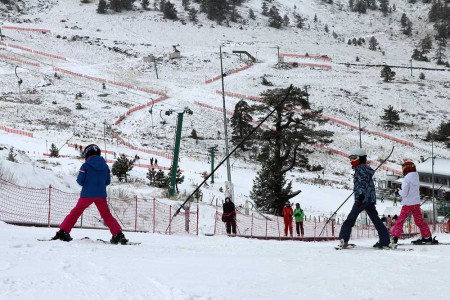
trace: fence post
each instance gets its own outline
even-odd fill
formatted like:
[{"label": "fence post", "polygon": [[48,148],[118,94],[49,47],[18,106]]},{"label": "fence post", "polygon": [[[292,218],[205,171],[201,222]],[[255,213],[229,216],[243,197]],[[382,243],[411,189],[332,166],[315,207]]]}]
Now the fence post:
[{"label": "fence post", "polygon": [[135,232],[137,232],[137,227],[138,211],[138,199],[136,194],[135,197]]},{"label": "fence post", "polygon": [[253,215],[255,214],[252,213],[251,225],[251,229],[250,236],[253,237]]},{"label": "fence post", "polygon": [[172,214],[171,212],[172,208],[171,204],[169,207],[169,235],[171,235],[171,226],[172,222],[170,222]]},{"label": "fence post", "polygon": [[156,221],[156,200],[157,199],[153,198],[153,233],[155,233]]},{"label": "fence post", "polygon": [[316,229],[317,227],[316,218],[314,215],[314,240],[316,240]]},{"label": "fence post", "polygon": [[265,219],[266,223],[265,221],[265,238],[267,241],[267,219]]},{"label": "fence post", "polygon": [[197,218],[196,230],[196,234],[198,237],[198,231],[199,217],[199,206],[197,203],[197,213],[196,220]]},{"label": "fence post", "polygon": [[189,233],[190,225],[189,227],[190,215],[190,202],[189,205],[187,209],[185,211],[185,230],[188,234]]},{"label": "fence post", "polygon": [[217,227],[217,223],[218,211],[216,206],[215,220],[214,227],[214,236],[216,233]]},{"label": "fence post", "polygon": [[49,185],[48,202],[48,227],[50,227],[51,213],[51,191],[52,187],[53,186]]},{"label": "fence post", "polygon": [[277,226],[278,230],[279,240],[281,240],[281,236],[279,224],[279,220],[278,216],[276,216],[277,222]]}]

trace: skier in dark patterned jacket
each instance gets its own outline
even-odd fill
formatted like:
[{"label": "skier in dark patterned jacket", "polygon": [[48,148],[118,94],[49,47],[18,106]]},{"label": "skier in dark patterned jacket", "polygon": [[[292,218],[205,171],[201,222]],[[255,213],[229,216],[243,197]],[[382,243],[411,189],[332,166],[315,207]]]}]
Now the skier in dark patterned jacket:
[{"label": "skier in dark patterned jacket", "polygon": [[352,229],[359,215],[363,211],[365,210],[378,232],[379,240],[373,247],[380,248],[387,247],[390,242],[389,233],[379,217],[375,206],[376,200],[375,186],[373,180],[374,170],[366,164],[367,160],[367,156],[366,151],[360,148],[353,149],[349,156],[354,173],[354,195],[355,201],[351,211],[342,225],[341,230],[339,234],[340,244],[341,247],[346,247],[350,238]]}]

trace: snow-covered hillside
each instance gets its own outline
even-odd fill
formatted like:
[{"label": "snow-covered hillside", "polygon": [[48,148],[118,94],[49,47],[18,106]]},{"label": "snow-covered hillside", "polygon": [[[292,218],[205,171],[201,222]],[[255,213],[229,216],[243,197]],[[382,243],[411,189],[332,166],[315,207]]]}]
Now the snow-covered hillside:
[{"label": "snow-covered hillside", "polygon": [[[3,32],[5,36],[1,52],[2,96],[1,125],[34,133],[33,138],[1,133],[2,143],[26,152],[30,160],[46,160],[56,171],[72,176],[76,173],[78,160],[69,159],[50,160],[43,156],[53,142],[61,150],[61,154],[75,157],[79,153],[65,143],[85,145],[94,142],[111,151],[140,156],[143,162],[148,162],[152,155],[129,149],[111,135],[114,130],[126,142],[138,148],[171,153],[177,114],[165,115],[168,110],[179,112],[188,106],[195,114],[185,117],[180,165],[187,179],[182,188],[188,192],[201,181],[200,173],[210,169],[207,156],[209,147],[219,145],[218,159],[224,156],[223,115],[218,109],[222,108],[221,80],[204,83],[220,74],[219,46],[223,51],[224,72],[246,67],[246,59],[231,52],[235,50],[249,51],[258,61],[245,70],[228,75],[225,79],[226,109],[232,111],[240,97],[258,95],[268,88],[261,84],[261,76],[265,77],[277,87],[286,87],[290,84],[301,87],[307,86],[313,108],[323,108],[323,115],[332,120],[324,127],[335,132],[331,148],[345,153],[359,144],[359,133],[347,125],[357,126],[360,116],[363,129],[362,143],[372,161],[380,161],[394,145],[396,149],[387,165],[396,170],[404,159],[418,160],[420,156],[430,156],[431,144],[423,141],[427,132],[435,129],[448,116],[448,71],[430,71],[397,68],[395,81],[388,83],[381,82],[380,67],[353,66],[346,63],[409,66],[409,58],[416,43],[427,33],[432,33],[432,26],[425,21],[428,6],[407,4],[403,1],[391,1],[397,9],[384,18],[378,10],[362,15],[351,12],[341,3],[327,5],[320,1],[272,1],[282,13],[291,15],[295,12],[307,18],[305,29],[299,29],[292,25],[282,30],[266,27],[267,18],[261,15],[261,1],[249,1],[239,8],[241,15],[246,16],[249,8],[256,12],[256,18],[243,26],[233,23],[228,27],[216,25],[201,15],[199,23],[164,20],[158,11],[142,11],[136,2],[136,10],[100,15],[96,13],[97,2],[60,1],[21,1],[21,14],[14,10],[4,13]],[[349,186],[349,169],[345,157],[317,151],[311,158],[312,163],[321,165],[326,169],[318,174],[292,172],[295,187],[320,176],[336,187]],[[237,202],[243,202],[248,195],[257,166],[240,155],[232,160],[233,171],[244,170],[249,173],[245,182],[236,182]],[[387,132],[380,118],[388,104],[400,111],[402,125]],[[347,39],[376,36],[383,51],[370,51],[367,46],[351,46],[346,43]],[[417,28],[411,39],[400,33],[400,16],[405,11]],[[223,186],[225,175],[223,168],[217,174],[216,184],[205,193],[206,201],[221,194],[217,191]],[[284,56],[285,62],[298,62],[299,68],[280,68],[277,64],[277,52],[296,56]],[[134,168],[131,176],[145,182],[146,168]],[[448,157],[450,151],[435,143],[435,151],[439,156]],[[168,59],[175,45],[181,52],[181,59]],[[436,68],[432,63],[414,62],[414,67]],[[170,166],[170,158],[157,157],[161,166]],[[189,137],[194,128],[202,139],[194,140]],[[17,30],[17,27],[41,29],[49,32]],[[150,55],[156,57],[156,68],[152,60],[144,62],[143,58]],[[185,17],[180,4],[176,2],[181,18]],[[419,71],[426,74],[426,80],[418,79]],[[135,190],[149,193],[146,185]],[[331,58],[327,60],[313,59],[316,55]],[[410,143],[414,146],[397,143],[395,139]],[[150,106],[152,100],[160,99],[164,99]],[[331,30],[327,33],[323,29],[326,24]],[[242,96],[229,96],[231,92]],[[131,109],[143,107],[127,114]],[[379,135],[389,135],[391,140]],[[65,184],[72,191],[72,184]]]},{"label": "snow-covered hillside", "polygon": [[[283,29],[269,28],[259,0],[247,0],[237,9],[244,18],[252,8],[257,19],[225,26],[218,25],[200,14],[198,23],[189,22],[180,1],[174,1],[182,21],[165,20],[160,11],[142,10],[138,0],[134,10],[101,15],[96,13],[98,0],[85,3],[75,0],[25,0],[9,5],[0,3],[2,41],[0,47],[0,176],[19,185],[37,188],[53,187],[68,192],[79,192],[75,179],[81,160],[73,145],[98,144],[104,150],[140,157],[140,164],[149,164],[151,158],[158,159],[158,166],[170,167],[177,113],[188,107],[194,114],[184,116],[179,166],[186,178],[178,200],[183,201],[203,179],[200,173],[211,170],[207,149],[218,144],[216,165],[225,155],[221,86],[219,50],[222,46],[226,108],[230,112],[239,100],[257,96],[268,88],[261,83],[263,76],[275,85],[270,88],[307,87],[312,108],[323,108],[323,115],[330,120],[324,128],[335,132],[330,149],[347,153],[359,144],[358,121],[363,128],[362,143],[372,161],[379,162],[396,146],[387,166],[397,171],[405,158],[418,161],[420,156],[431,157],[431,144],[422,139],[442,122],[449,122],[450,71],[433,63],[410,61],[412,51],[426,34],[433,34],[432,24],[426,21],[429,5],[401,0],[389,0],[397,8],[384,18],[379,10],[361,14],[348,11],[348,1],[336,0],[331,5],[319,0],[272,0],[282,15],[287,14],[292,23]],[[409,252],[360,250],[333,251],[334,242],[314,243],[267,241],[202,236],[213,231],[214,202],[221,203],[227,175],[223,165],[215,175],[215,183],[203,188],[203,203],[200,208],[200,236],[164,236],[156,234],[128,233],[127,237],[143,244],[135,247],[102,245],[91,241],[37,243],[36,238],[53,236],[55,229],[18,227],[0,223],[1,248],[0,271],[0,299],[188,299],[369,299],[395,297],[411,299],[447,299],[450,292],[448,285],[448,246],[424,246]],[[329,216],[351,192],[352,180],[348,159],[317,148],[310,161],[325,167],[323,172],[291,172],[288,177],[302,193],[292,200],[301,203],[307,215]],[[259,165],[239,151],[230,161],[236,204],[243,204],[247,200]],[[131,172],[132,183],[119,183],[115,177],[110,189],[165,200],[166,191],[147,185],[147,168],[138,165]],[[390,104],[400,112],[401,126],[388,131],[379,118]],[[72,232],[73,237],[109,238],[108,231],[77,229]],[[400,19],[404,12],[414,24],[412,38],[401,33]],[[383,64],[394,66],[395,80],[386,84],[379,75]],[[449,158],[450,151],[442,144],[434,142],[434,155]],[[305,28],[299,29],[293,24],[294,12],[305,18]],[[52,143],[60,150],[61,158],[50,158],[46,155]],[[373,35],[379,41],[380,50],[370,51],[367,42]],[[258,60],[249,67],[246,57],[232,51],[246,51]],[[367,41],[361,46],[348,45],[347,40],[363,38]],[[180,51],[181,59],[169,59],[175,48]],[[376,240],[357,240],[362,246],[371,246]],[[386,201],[377,205],[380,212],[393,203]],[[340,217],[350,210],[350,200],[340,211]],[[378,170],[376,181],[384,179],[386,171]],[[16,163],[7,159],[13,146]],[[442,233],[437,239],[448,242],[449,238]],[[200,140],[190,138],[194,128]],[[286,64],[278,64],[278,52]]]}]

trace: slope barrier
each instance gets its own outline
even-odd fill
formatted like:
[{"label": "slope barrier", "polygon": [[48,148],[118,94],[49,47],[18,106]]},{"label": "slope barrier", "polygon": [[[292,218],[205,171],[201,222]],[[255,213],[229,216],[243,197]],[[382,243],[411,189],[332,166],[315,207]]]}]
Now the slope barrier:
[{"label": "slope barrier", "polygon": [[[51,187],[41,189],[22,187],[0,179],[0,220],[12,224],[32,226],[58,227],[65,217],[75,205],[79,198],[79,193],[67,193]],[[187,211],[182,211],[170,222],[175,211],[178,207],[166,204],[155,199],[146,199],[135,196],[125,199],[120,199],[113,197],[108,197],[108,202],[111,212],[121,225],[124,230],[129,231],[151,232],[155,233],[178,234],[186,233],[198,235],[198,222],[199,210],[198,206],[192,206]],[[90,205],[85,211],[74,227],[85,228],[107,229],[94,205]]]}]

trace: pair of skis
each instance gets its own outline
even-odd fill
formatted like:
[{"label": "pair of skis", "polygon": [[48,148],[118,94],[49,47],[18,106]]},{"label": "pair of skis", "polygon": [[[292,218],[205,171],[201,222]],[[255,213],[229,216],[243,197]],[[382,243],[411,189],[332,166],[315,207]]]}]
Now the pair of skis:
[{"label": "pair of skis", "polygon": [[[89,241],[101,243],[106,244],[115,245],[117,244],[113,244],[109,241],[101,239],[98,239],[94,240],[89,237],[83,237],[85,238],[77,239],[75,240],[87,241],[85,240]],[[126,244],[122,244],[120,243],[116,245],[139,245],[142,243],[140,242],[132,242],[128,241]],[[38,241],[47,241],[45,242],[52,241],[58,241],[60,240],[46,239],[38,239]]]},{"label": "pair of skis", "polygon": [[399,251],[412,251],[415,249],[411,248],[395,248],[385,247],[381,248],[365,246],[359,246],[355,244],[348,244],[347,246],[343,247],[339,246],[335,246],[334,249],[337,250],[348,250],[355,249],[374,250],[380,250]]}]

